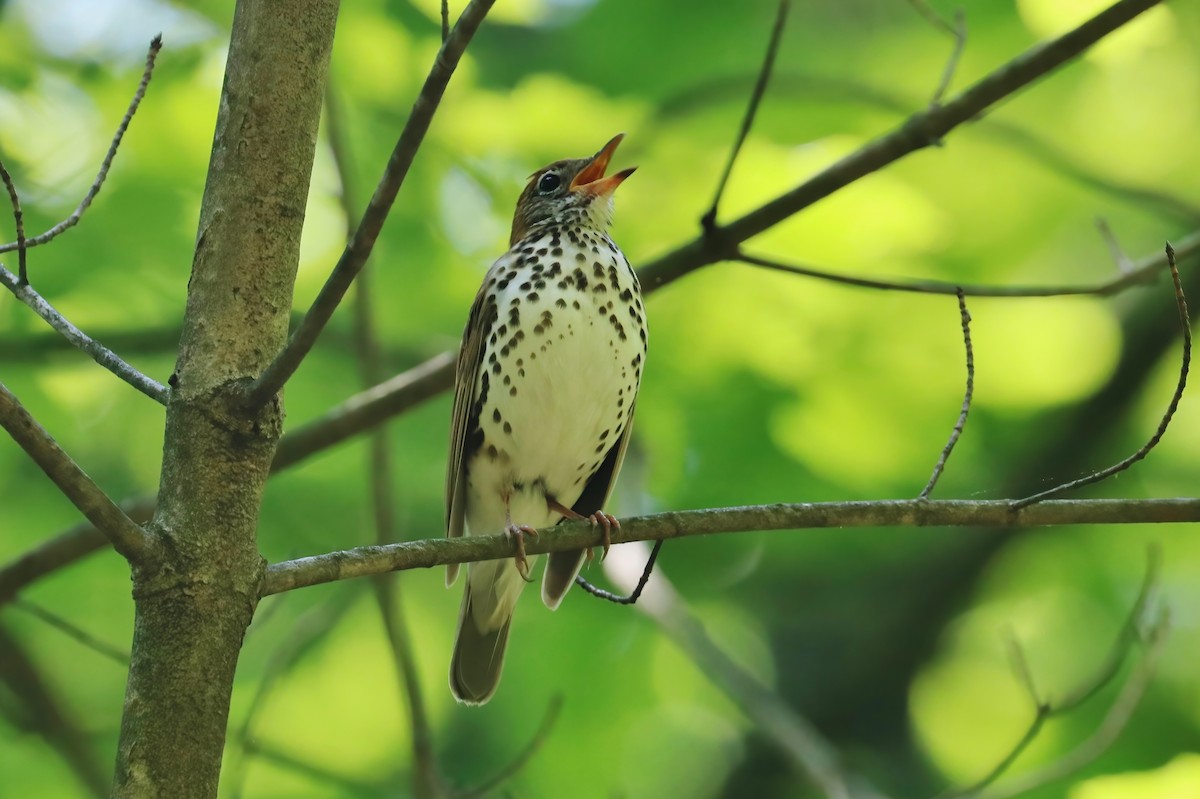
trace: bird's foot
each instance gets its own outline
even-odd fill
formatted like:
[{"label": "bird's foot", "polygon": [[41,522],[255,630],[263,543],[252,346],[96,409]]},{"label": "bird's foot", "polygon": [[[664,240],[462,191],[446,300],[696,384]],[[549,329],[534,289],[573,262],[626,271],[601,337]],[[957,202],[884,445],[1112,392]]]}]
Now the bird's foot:
[{"label": "bird's foot", "polygon": [[[593,528],[600,524],[603,533],[601,561],[606,558],[611,546],[611,534],[613,529],[620,530],[620,522],[616,517],[601,510],[599,510],[587,517]],[[587,559],[589,564],[593,558],[592,548],[587,550]]]},{"label": "bird's foot", "polygon": [[504,534],[515,542],[516,551],[514,562],[520,575],[528,584],[534,581],[530,574],[530,568],[525,551],[524,537],[537,538],[537,530],[530,525],[518,525],[509,520],[504,529]]},{"label": "bird's foot", "polygon": [[[598,523],[603,529],[602,550],[602,560],[606,557],[611,546],[611,532],[613,528],[620,530],[620,524],[616,517],[601,510],[595,512],[587,516],[582,515],[551,497],[547,497],[547,503],[548,509],[561,515],[566,518],[574,520],[588,520],[594,529]],[[594,557],[591,547],[586,552],[586,559],[589,566]]]}]

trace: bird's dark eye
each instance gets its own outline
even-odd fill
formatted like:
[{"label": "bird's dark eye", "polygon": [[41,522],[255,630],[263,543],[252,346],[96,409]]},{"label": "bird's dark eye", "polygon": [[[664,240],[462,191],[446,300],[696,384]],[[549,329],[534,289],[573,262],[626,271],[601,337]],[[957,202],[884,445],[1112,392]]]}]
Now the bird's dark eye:
[{"label": "bird's dark eye", "polygon": [[551,171],[541,176],[537,184],[537,190],[539,194],[546,195],[550,194],[557,190],[561,184],[561,180],[559,176]]}]

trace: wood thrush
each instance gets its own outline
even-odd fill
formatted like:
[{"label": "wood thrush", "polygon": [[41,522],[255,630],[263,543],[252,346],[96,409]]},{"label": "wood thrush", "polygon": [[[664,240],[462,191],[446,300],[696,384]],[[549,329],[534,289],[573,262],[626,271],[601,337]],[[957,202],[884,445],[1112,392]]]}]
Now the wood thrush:
[{"label": "wood thrush", "polygon": [[[446,491],[448,536],[506,533],[517,547],[514,559],[470,563],[449,675],[453,696],[470,705],[489,701],[499,681],[514,608],[536,558],[525,558],[523,537],[562,519],[587,517],[604,528],[606,544],[615,519],[602,511],[616,480],[628,442],[647,345],[646,323],[638,279],[625,256],[608,235],[615,190],[635,169],[604,175],[622,136],[618,134],[591,158],[556,161],[533,174],[517,202],[508,251],[489,270],[470,310],[458,358]],[[591,552],[578,551],[549,554],[542,583],[542,601],[555,610]],[[456,579],[458,566],[448,567],[447,585]]]}]

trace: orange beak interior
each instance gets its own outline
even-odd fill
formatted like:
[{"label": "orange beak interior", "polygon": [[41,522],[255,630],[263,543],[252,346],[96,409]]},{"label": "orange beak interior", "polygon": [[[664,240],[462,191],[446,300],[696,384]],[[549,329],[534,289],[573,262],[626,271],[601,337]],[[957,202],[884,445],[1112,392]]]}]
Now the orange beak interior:
[{"label": "orange beak interior", "polygon": [[636,168],[630,168],[617,173],[609,177],[605,177],[605,173],[612,157],[623,138],[625,134],[618,134],[611,139],[575,177],[572,181],[569,188],[573,191],[579,190],[594,194],[605,194],[611,192],[630,175],[634,172]]}]

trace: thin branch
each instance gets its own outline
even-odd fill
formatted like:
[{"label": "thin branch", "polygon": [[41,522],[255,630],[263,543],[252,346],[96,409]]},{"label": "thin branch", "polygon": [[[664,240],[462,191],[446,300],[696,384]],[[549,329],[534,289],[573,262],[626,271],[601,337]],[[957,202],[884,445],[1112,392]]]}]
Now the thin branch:
[{"label": "thin branch", "polygon": [[[679,595],[662,571],[637,609],[655,622],[675,643],[710,683],[729,697],[732,702],[747,718],[757,733],[780,752],[795,772],[811,782],[826,799],[883,798],[864,784],[863,778],[844,772],[837,751],[807,719],[794,711],[786,701],[737,662],[708,633],[703,622]],[[614,551],[605,562],[605,571],[618,586],[630,587],[640,554],[628,553],[628,549],[644,551],[644,545]]]},{"label": "thin branch", "polygon": [[965,302],[965,295],[961,287],[957,294],[966,358],[966,388],[959,416],[947,442],[939,456],[928,482],[918,496],[919,499],[925,499],[929,497],[936,484],[955,445],[963,432],[972,402],[974,386],[974,357],[970,331],[971,318]]},{"label": "thin branch", "polygon": [[1098,758],[1116,741],[1127,725],[1145,693],[1155,673],[1158,661],[1168,637],[1170,613],[1164,608],[1159,618],[1146,634],[1146,652],[1134,673],[1126,682],[1102,723],[1093,736],[1068,754],[1044,767],[1022,776],[983,794],[986,799],[1009,799],[1032,791],[1077,773]]},{"label": "thin branch", "polygon": [[[441,796],[444,792],[434,753],[432,734],[420,684],[411,640],[398,599],[398,587],[390,575],[383,574],[373,580],[374,593],[403,693],[408,703],[414,763],[413,784],[414,794],[421,798]],[[388,446],[387,427],[386,422],[373,428],[369,437],[369,497],[373,513],[375,542],[384,545],[392,542],[396,525],[393,495],[393,470]],[[367,388],[378,383],[383,372],[371,304],[371,272],[363,268],[356,283],[353,304],[353,336],[361,380]],[[343,119],[337,97],[331,85],[326,91],[326,102],[329,142],[341,186],[340,201],[347,228],[347,241],[353,237],[353,221],[360,216],[354,207],[354,192],[349,148],[344,136]]]},{"label": "thin branch", "polygon": [[448,0],[441,0],[441,36],[443,43],[449,38],[450,32],[450,16]]},{"label": "thin branch", "polygon": [[956,10],[953,24],[949,23],[932,9],[925,0],[907,0],[910,5],[930,24],[941,31],[950,35],[954,40],[954,45],[930,104],[932,108],[938,106],[947,91],[955,73],[966,43],[967,35],[965,16],[961,8]]},{"label": "thin branch", "polygon": [[1121,0],[1062,36],[1036,46],[1002,66],[944,104],[913,115],[897,129],[870,142],[807,181],[725,226],[718,226],[700,238],[673,251],[641,271],[643,289],[665,285],[705,265],[732,256],[738,244],[766,230],[851,183],[939,140],[959,125],[978,118],[992,106],[1081,54],[1097,41],[1163,0]]},{"label": "thin branch", "polygon": [[[45,244],[78,223],[103,185],[124,135],[145,94],[153,72],[157,55],[162,45],[161,33],[152,40],[147,55],[143,74],[136,91],[111,141],[110,146],[94,181],[77,208],[71,215],[45,232],[26,241],[24,247],[33,247]],[[0,244],[0,253],[21,249],[22,246],[19,239],[16,243]],[[21,279],[24,284],[24,268],[22,264]]]},{"label": "thin branch", "polygon": [[[317,642],[324,640],[350,609],[358,594],[351,585],[349,590],[335,592],[330,598],[308,609],[294,621],[290,633],[268,658],[240,726],[233,737],[241,746],[240,756],[232,762],[225,778],[231,787],[231,796],[238,799],[243,795],[244,783],[247,774],[249,757],[261,751],[255,741],[254,733],[259,715],[266,706],[267,700],[279,683]],[[261,612],[256,615],[255,624],[260,623]]]},{"label": "thin branch", "polygon": [[1101,481],[1128,468],[1148,455],[1163,437],[1177,409],[1186,388],[1191,356],[1192,337],[1186,300],[1176,262],[1175,252],[1169,242],[1164,248],[1173,283],[1178,314],[1182,332],[1183,344],[1180,370],[1176,388],[1154,434],[1136,452],[1119,462],[1099,471],[1079,479],[1062,484],[1018,501],[1014,507],[1022,508],[1069,490]]},{"label": "thin branch", "polygon": [[502,770],[476,787],[454,793],[454,799],[474,799],[485,796],[498,788],[518,773],[531,759],[546,741],[557,720],[563,704],[563,697],[557,693],[551,699],[541,723],[531,739],[512,761]]},{"label": "thin branch", "polygon": [[283,350],[248,390],[247,401],[252,406],[262,405],[278,392],[303,361],[369,256],[400,188],[429,127],[437,107],[465,49],[495,0],[470,0],[438,53],[391,155],[383,175],[350,243],[345,249],[308,313]]},{"label": "thin branch", "polygon": [[109,498],[36,421],[6,387],[0,382],[0,424],[88,520],[105,534],[116,550],[132,563],[145,563],[153,554],[155,541],[136,524]]},{"label": "thin branch", "polygon": [[263,759],[279,767],[287,769],[315,781],[335,787],[353,796],[378,797],[385,794],[380,789],[353,776],[337,773],[326,767],[314,763],[312,757],[301,757],[287,752],[276,745],[259,741],[248,741],[245,745],[248,753]]},{"label": "thin branch", "polygon": [[0,624],[0,684],[6,685],[25,711],[24,717],[33,733],[39,734],[54,751],[61,757],[90,795],[103,798],[108,795],[109,779],[84,734],[71,717],[69,710],[60,699],[20,640]]},{"label": "thin branch", "polygon": [[752,127],[759,106],[762,100],[772,72],[790,6],[790,0],[779,0],[776,16],[765,55],[739,130],[724,170],[718,182],[716,192],[710,208],[701,218],[700,223],[705,232],[715,229],[719,204],[740,151]]},{"label": "thin branch", "polygon": [[[1164,253],[1160,252],[1145,257],[1133,263],[1128,271],[1114,278],[1092,284],[1067,284],[1040,286],[1000,286],[984,284],[965,284],[946,281],[907,278],[887,279],[855,276],[748,254],[739,248],[730,256],[731,260],[782,272],[863,288],[940,295],[956,295],[960,288],[966,296],[983,297],[1014,297],[1037,298],[1075,296],[1114,296],[1136,285],[1147,283],[1169,266]],[[1175,250],[1177,258],[1184,258],[1200,251],[1200,229],[1182,238]]]},{"label": "thin branch", "polygon": [[[720,533],[828,528],[946,526],[1014,528],[1074,524],[1182,523],[1200,521],[1200,497],[1139,500],[1063,500],[1044,502],[1017,510],[1009,500],[974,501],[960,500],[883,500],[879,501],[781,504],[670,512],[626,519],[610,538],[613,544],[639,540],[671,539]],[[385,572],[512,557],[512,541],[502,534],[448,539],[442,537],[421,539],[383,546],[364,546],[269,565],[262,596],[308,586]],[[601,546],[601,532],[585,522],[558,523],[524,545],[529,555]]]},{"label": "thin branch", "polygon": [[90,337],[70,322],[29,285],[23,285],[19,277],[0,265],[0,282],[73,345],[87,354],[97,363],[142,393],[161,404],[165,405],[168,398],[168,389],[140,372],[111,351]]},{"label": "thin branch", "polygon": [[26,600],[18,598],[12,602],[13,607],[20,609],[64,634],[83,646],[124,667],[128,667],[130,657],[128,651],[124,651],[117,647],[94,636],[68,620]]},{"label": "thin branch", "polygon": [[1108,249],[1119,274],[1127,274],[1135,270],[1136,266],[1130,258],[1124,252],[1107,222],[1104,218],[1097,218],[1095,224]]},{"label": "thin branch", "polygon": [[[0,607],[13,599],[22,589],[45,576],[90,554],[108,546],[108,539],[90,522],[84,522],[39,544],[0,567]],[[149,521],[152,517],[155,504],[155,497],[144,497],[122,503],[118,507],[137,524]]]},{"label": "thin branch", "polygon": [[[1161,554],[1156,545],[1148,550],[1146,567],[1139,593],[1104,661],[1094,674],[1083,680],[1061,700],[1054,702],[1039,697],[1033,686],[1033,679],[1022,649],[1015,642],[1011,650],[1018,678],[1033,700],[1035,714],[1029,725],[1013,747],[984,777],[967,787],[943,793],[938,799],[965,799],[976,796],[1002,776],[1037,737],[1048,720],[1071,712],[1092,698],[1115,679],[1133,647],[1138,643],[1140,625],[1156,589],[1160,570]],[[1158,639],[1164,629],[1157,624],[1151,631],[1151,636]],[[1158,624],[1165,624],[1164,616]]]},{"label": "thin branch", "polygon": [[27,251],[28,247],[26,242],[23,215],[20,203],[20,199],[14,183],[2,160],[0,160],[0,178],[3,182],[8,193],[13,212],[19,263],[18,275],[19,285],[28,285],[27,264]]},{"label": "thin branch", "polygon": [[350,398],[319,417],[287,433],[281,441],[272,466],[273,473],[292,465],[315,453],[342,442],[378,425],[388,419],[411,409],[451,388],[454,380],[454,354],[446,352],[435,356],[420,364]]},{"label": "thin branch", "polygon": [[662,540],[656,540],[638,581],[634,588],[628,595],[622,596],[598,587],[578,574],[575,579],[575,584],[588,593],[599,598],[621,605],[632,605],[636,604],[647,584],[652,573],[663,542]]}]

